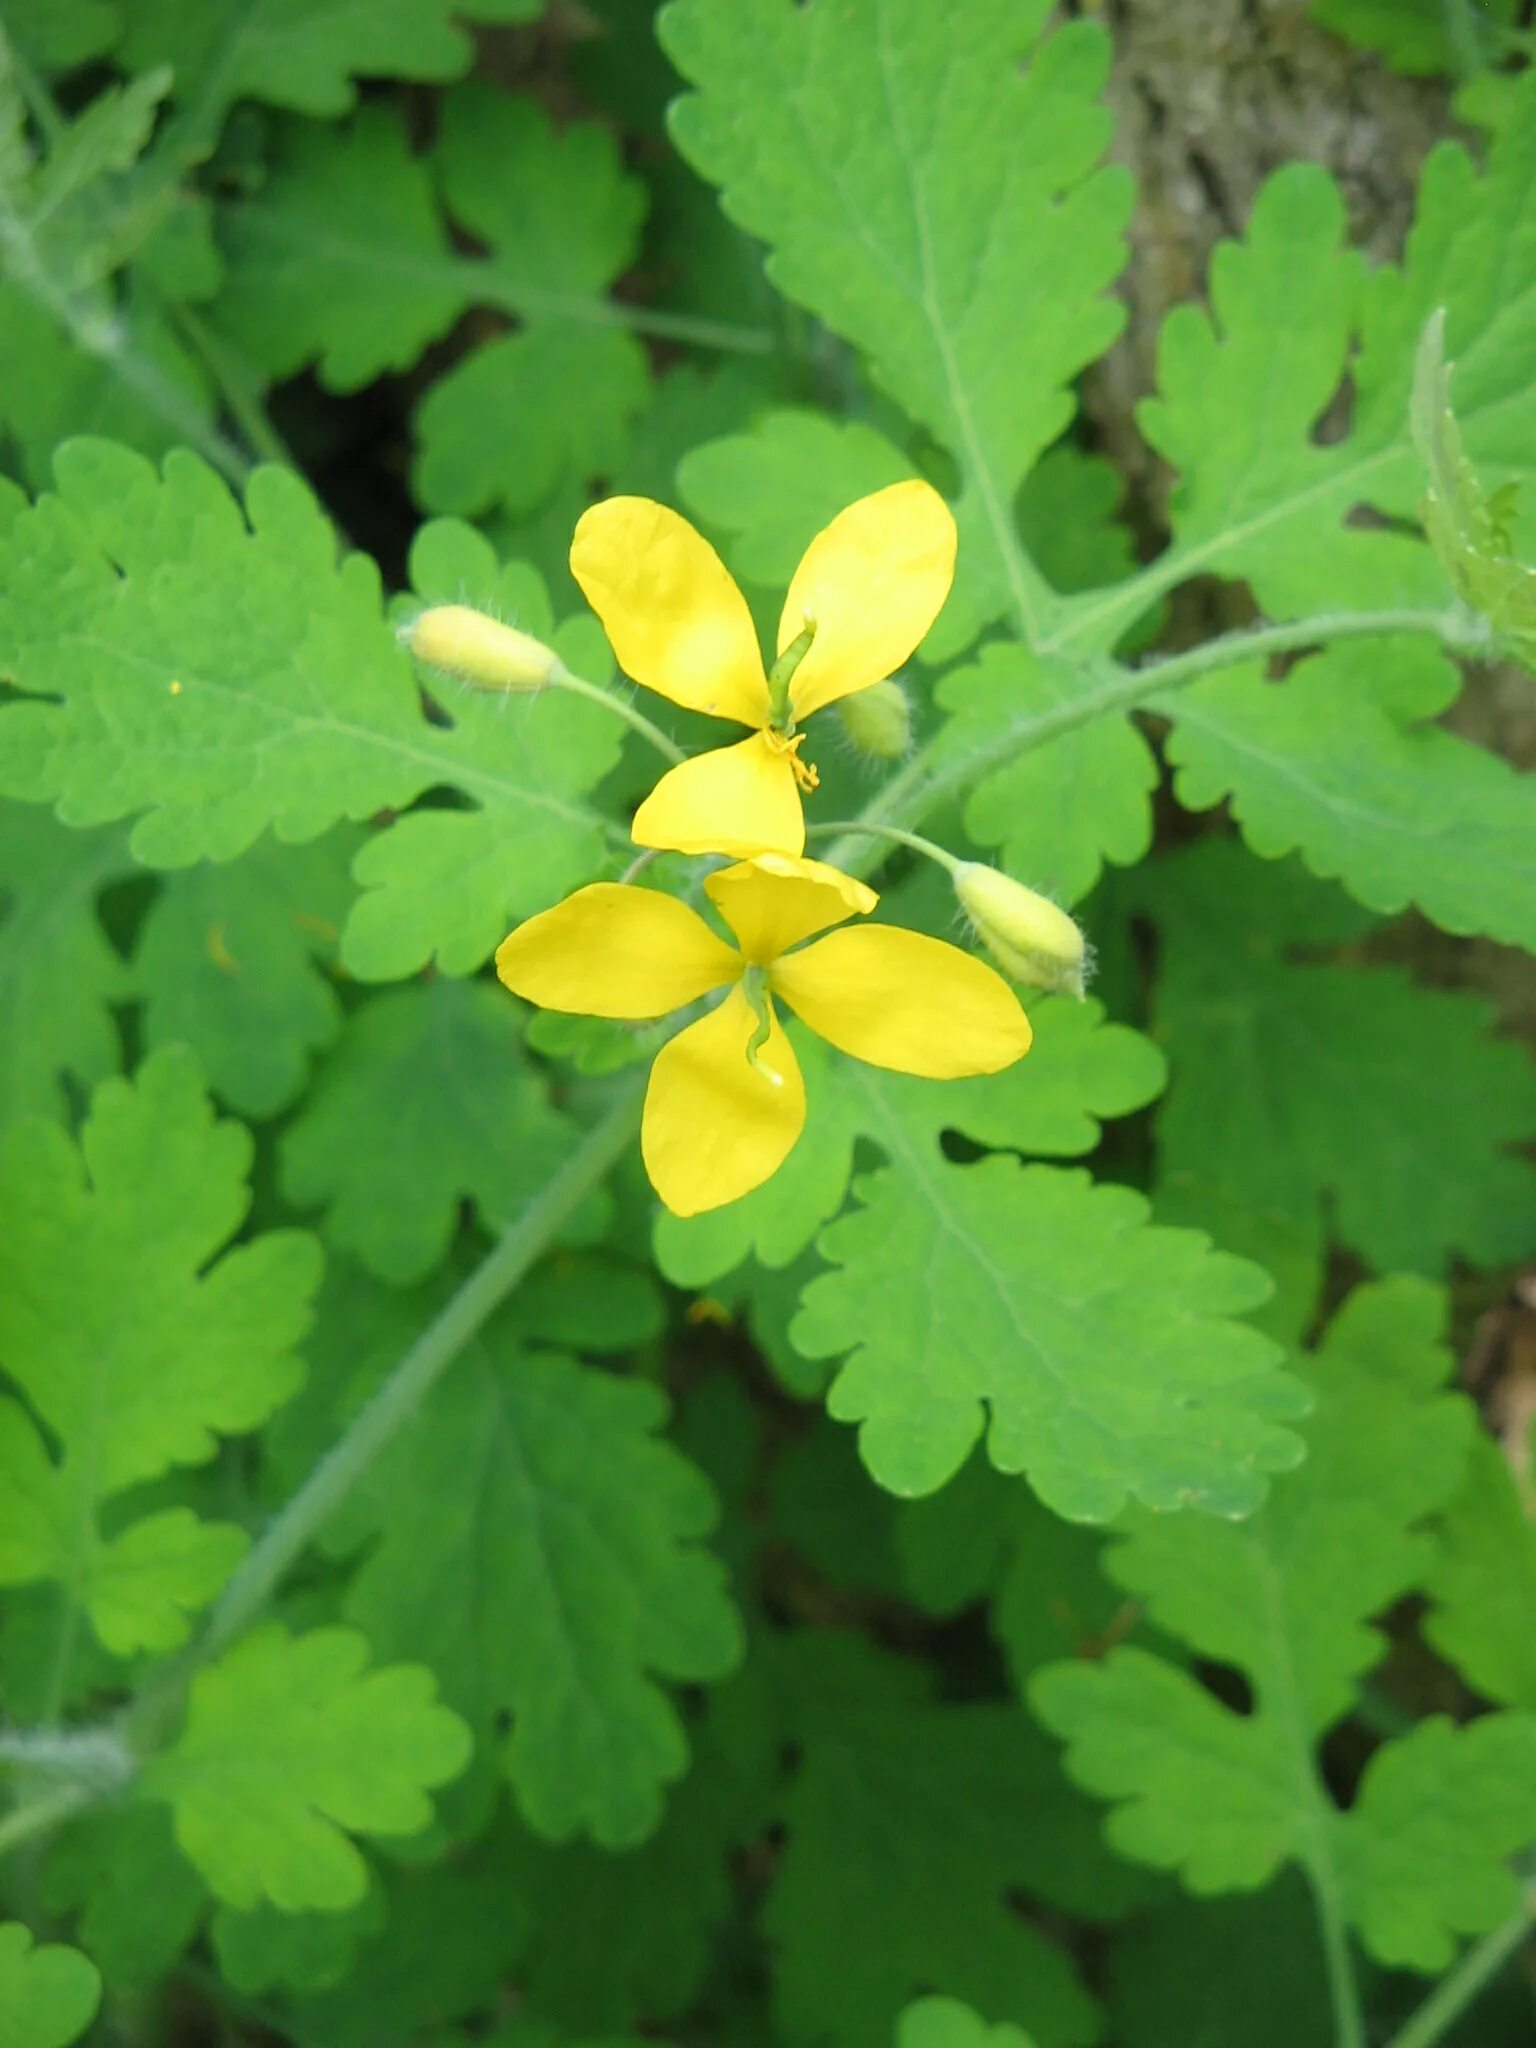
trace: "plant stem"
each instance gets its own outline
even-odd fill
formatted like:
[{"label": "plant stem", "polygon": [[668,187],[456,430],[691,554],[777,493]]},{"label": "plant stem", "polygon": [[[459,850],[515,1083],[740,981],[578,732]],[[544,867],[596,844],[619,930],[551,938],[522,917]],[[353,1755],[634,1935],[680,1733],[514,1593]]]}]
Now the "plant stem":
[{"label": "plant stem", "polygon": [[550,684],[586,698],[599,704],[626,723],[672,764],[680,764],[686,757],[684,750],[675,743],[634,705],[612,691],[576,675],[561,665],[550,677]]},{"label": "plant stem", "polygon": [[[860,817],[859,831],[896,819],[919,820],[940,801],[1013,758],[1111,712],[1131,710],[1210,673],[1242,663],[1350,639],[1405,633],[1427,634],[1453,650],[1476,653],[1487,647],[1486,629],[1480,621],[1453,611],[1433,612],[1418,608],[1396,608],[1372,612],[1336,613],[1224,635],[1201,646],[1129,669],[1102,658],[1083,672],[1094,679],[1082,694],[1020,719],[965,750],[956,749],[935,766],[936,741],[931,740],[875,796]],[[830,864],[859,871],[874,863],[842,838],[829,851]]]},{"label": "plant stem", "polygon": [[231,1642],[263,1607],[274,1588],[393,1438],[414,1416],[447,1369],[541,1255],[587,1193],[598,1184],[633,1139],[639,1120],[640,1083],[629,1076],[615,1101],[403,1357],[378,1392],[267,1527],[218,1601],[192,1660],[199,1663]]},{"label": "plant stem", "polygon": [[94,1803],[100,1796],[100,1792],[81,1784],[71,1784],[44,1797],[16,1808],[0,1820],[0,1857],[35,1835],[52,1830],[79,1810]]},{"label": "plant stem", "polygon": [[1389,2043],[1387,2048],[1432,2048],[1518,1950],[1536,1925],[1536,1882],[1528,1885],[1517,1913],[1468,1951],[1458,1966],[1441,1981]]},{"label": "plant stem", "polygon": [[257,393],[258,379],[192,306],[184,302],[161,300],[161,308],[177,327],[186,343],[199,357],[217,385],[229,416],[257,457],[298,471],[300,467],[291,450],[273,425]]},{"label": "plant stem", "polygon": [[1339,1896],[1331,1858],[1325,1854],[1304,1859],[1304,1867],[1314,1900],[1321,1937],[1334,2026],[1334,2048],[1365,2048],[1365,2033],[1362,2007],[1350,1946],[1348,1930]]},{"label": "plant stem", "polygon": [[836,834],[874,836],[909,847],[954,874],[964,863],[947,849],[912,831],[870,820],[857,819],[845,821],[835,821],[807,826],[807,837],[814,837]]},{"label": "plant stem", "polygon": [[0,1765],[20,1765],[36,1771],[64,1772],[75,1778],[108,1782],[125,1780],[132,1772],[132,1756],[116,1731],[108,1726],[63,1732],[52,1728],[0,1730]]}]

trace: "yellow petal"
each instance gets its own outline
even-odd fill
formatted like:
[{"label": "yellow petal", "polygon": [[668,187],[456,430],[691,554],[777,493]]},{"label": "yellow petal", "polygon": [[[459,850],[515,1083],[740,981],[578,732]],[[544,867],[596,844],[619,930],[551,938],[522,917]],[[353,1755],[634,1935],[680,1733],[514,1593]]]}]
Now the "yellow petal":
[{"label": "yellow petal", "polygon": [[1019,1001],[1002,977],[975,956],[935,938],[886,925],[837,931],[774,965],[771,984],[809,1027],[838,1048],[872,1064],[926,1077],[951,1078],[994,1072],[1010,1065],[1030,1048],[1032,1029]]},{"label": "yellow petal", "polygon": [[738,976],[743,965],[740,956],[716,936],[692,909],[676,899],[645,888],[597,882],[521,924],[503,942],[496,955],[497,972],[508,989],[543,1008],[609,1018],[638,1020],[660,1017]]},{"label": "yellow petal", "polygon": [[764,965],[802,940],[856,914],[869,914],[879,901],[875,890],[821,861],[766,854],[708,876],[705,889],[740,942],[746,959]]},{"label": "yellow petal", "polygon": [[816,620],[816,633],[790,684],[790,700],[796,719],[803,719],[828,703],[887,678],[907,660],[930,629],[949,592],[954,570],[957,528],[945,502],[928,484],[914,480],[889,487],[853,503],[813,540],[794,575],[781,617],[777,647],[781,653],[803,630],[808,618]]},{"label": "yellow petal", "polygon": [[804,846],[804,821],[800,795],[790,759],[759,732],[744,741],[692,757],[667,772],[637,811],[631,831],[637,844],[695,854],[712,852],[740,857],[766,851],[798,855]]},{"label": "yellow petal", "polygon": [[767,723],[768,699],[760,649],[746,601],[714,549],[676,511],[644,497],[613,497],[590,508],[577,523],[569,556],[572,573],[604,627],[621,668],[638,683],[690,709],[757,726]]},{"label": "yellow petal", "polygon": [[683,1217],[731,1203],[767,1180],[785,1160],[805,1122],[805,1087],[794,1052],[776,1017],[755,1065],[748,1058],[748,1047],[757,1028],[757,1016],[738,987],[708,1016],[688,1026],[661,1049],[652,1068],[642,1122],[642,1154],[650,1179],[667,1208]]}]

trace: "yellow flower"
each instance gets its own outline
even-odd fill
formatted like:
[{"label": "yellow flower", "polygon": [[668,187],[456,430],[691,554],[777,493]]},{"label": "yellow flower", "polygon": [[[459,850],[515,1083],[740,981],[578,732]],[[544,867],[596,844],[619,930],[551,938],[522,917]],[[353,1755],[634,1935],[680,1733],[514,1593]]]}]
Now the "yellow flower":
[{"label": "yellow flower", "polygon": [[1032,1030],[1017,997],[996,972],[974,956],[936,938],[893,927],[854,927],[806,941],[875,907],[876,892],[823,862],[766,854],[713,873],[703,885],[737,943],[718,937],[697,913],[676,898],[629,884],[594,883],[518,927],[497,950],[497,972],[511,991],[544,1008],[617,1019],[652,1020],[724,987],[725,1000],[663,1045],[650,1074],[642,1127],[642,1153],[652,1184],[674,1214],[691,1215],[731,1202],[766,1181],[783,1162],[805,1125],[805,1093],[795,1054],[775,1012],[777,997],[831,1045],[877,1066],[938,1079],[998,1072],[1028,1051]]},{"label": "yellow flower", "polygon": [[679,704],[753,728],[750,739],[691,758],[666,773],[634,817],[633,836],[640,845],[690,852],[801,854],[805,840],[800,791],[816,785],[815,769],[800,757],[802,721],[829,704],[890,677],[919,645],[945,601],[953,576],[956,536],[953,518],[941,497],[922,481],[891,486],[852,504],[811,542],[791,582],[778,629],[778,660],[766,673],[746,601],[717,554],[683,517],[655,501],[634,497],[611,498],[587,510],[577,525],[569,558],[573,574],[603,624],[621,667],[633,680]]}]

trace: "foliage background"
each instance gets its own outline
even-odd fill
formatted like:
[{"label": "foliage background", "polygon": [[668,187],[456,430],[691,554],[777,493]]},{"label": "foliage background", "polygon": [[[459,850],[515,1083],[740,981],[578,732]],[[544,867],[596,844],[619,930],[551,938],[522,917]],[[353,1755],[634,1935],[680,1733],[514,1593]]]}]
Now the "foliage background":
[{"label": "foliage background", "polygon": [[[1013,0],[673,0],[584,1],[8,0],[0,147],[0,895],[0,1767],[0,2042],[614,2048],[643,2039],[814,2048],[1527,2042],[1536,1803],[1536,1563],[1530,1471],[1536,895],[1529,675],[1505,660],[1461,664],[1445,576],[1421,538],[1407,400],[1420,328],[1444,304],[1467,449],[1490,486],[1536,467],[1536,115],[1521,8],[1371,0],[1060,9]],[[1093,1001],[1033,1005],[1038,1045],[1017,1075],[941,1089],[804,1053],[815,1131],[763,1194],[689,1226],[656,1214],[628,1141],[638,1042],[519,1009],[483,971],[508,923],[627,859],[624,821],[653,768],[619,723],[579,700],[423,696],[394,632],[421,601],[473,601],[546,637],[596,682],[612,665],[563,563],[578,510],[608,489],[678,502],[715,540],[766,619],[807,535],[849,499],[918,468],[957,501],[962,574],[911,682],[923,773],[823,757],[826,817],[924,800],[924,829],[1074,903],[1100,955]],[[280,1516],[491,1256],[520,1285],[452,1349],[324,1516]],[[881,875],[892,916],[949,932],[947,894],[899,857]],[[1293,632],[1277,665],[1202,649],[1260,617]],[[1194,652],[1199,673],[1145,681],[1111,664]]]}]

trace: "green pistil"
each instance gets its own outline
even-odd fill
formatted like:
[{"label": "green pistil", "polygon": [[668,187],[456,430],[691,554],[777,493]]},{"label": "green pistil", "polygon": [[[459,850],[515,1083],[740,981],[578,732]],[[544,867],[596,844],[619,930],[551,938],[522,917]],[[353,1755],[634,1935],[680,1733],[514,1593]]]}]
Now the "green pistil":
[{"label": "green pistil", "polygon": [[816,630],[815,620],[807,619],[804,629],[778,657],[768,675],[771,723],[776,730],[786,735],[793,733],[794,725],[790,704],[790,688],[794,675],[813,641]]},{"label": "green pistil", "polygon": [[760,1056],[771,1035],[774,1022],[766,968],[759,964],[751,963],[746,966],[740,985],[742,992],[757,1019],[756,1027],[746,1049],[747,1061],[775,1085],[781,1085],[782,1077],[764,1063]]}]

